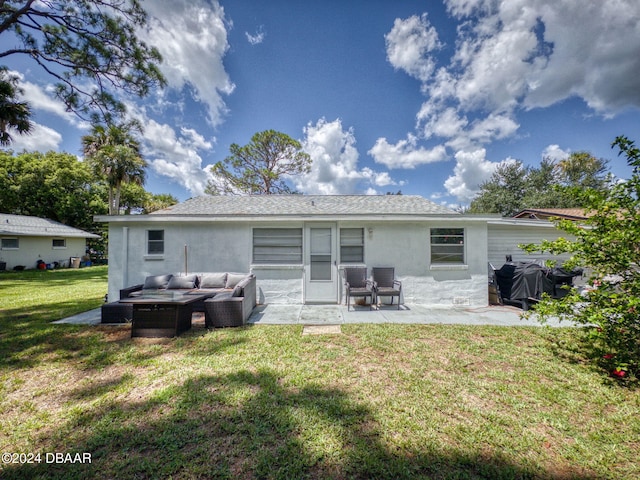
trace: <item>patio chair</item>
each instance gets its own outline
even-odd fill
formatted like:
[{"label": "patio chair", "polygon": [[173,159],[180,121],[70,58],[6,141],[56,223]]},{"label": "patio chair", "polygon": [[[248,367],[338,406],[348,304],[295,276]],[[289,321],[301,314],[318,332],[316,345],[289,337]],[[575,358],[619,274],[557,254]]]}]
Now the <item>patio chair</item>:
[{"label": "patio chair", "polygon": [[371,310],[375,298],[375,294],[372,282],[367,279],[366,271],[367,271],[366,267],[346,267],[344,271],[345,284],[347,308],[349,312],[351,297],[371,297],[371,302],[369,305]]},{"label": "patio chair", "polygon": [[393,267],[372,267],[373,284],[376,296],[376,298],[381,297],[391,297],[391,305],[393,305],[393,297],[398,297],[397,309],[400,310],[400,301],[402,286],[402,284],[399,280],[395,279],[395,272]]}]

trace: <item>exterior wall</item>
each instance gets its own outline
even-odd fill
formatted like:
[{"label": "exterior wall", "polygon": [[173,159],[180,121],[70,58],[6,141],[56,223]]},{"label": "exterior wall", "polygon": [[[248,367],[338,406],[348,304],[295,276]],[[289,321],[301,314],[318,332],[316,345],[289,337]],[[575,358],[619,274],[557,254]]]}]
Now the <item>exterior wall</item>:
[{"label": "exterior wall", "polygon": [[[397,279],[402,280],[403,302],[430,305],[488,305],[486,256],[487,242],[486,224],[473,223],[449,222],[443,219],[412,223],[369,223],[365,225],[365,265],[369,268],[381,266],[394,266]],[[430,265],[430,228],[461,227],[465,228],[465,265]],[[364,226],[350,223],[339,225],[343,227]],[[344,301],[341,282],[340,298]],[[340,264],[341,270],[347,265]]]},{"label": "exterior wall", "polygon": [[70,257],[83,257],[86,253],[86,238],[65,238],[66,242],[66,247],[53,247],[52,242],[53,238],[59,239],[65,237],[37,237],[15,236],[6,236],[5,238],[19,238],[19,249],[0,249],[0,261],[6,262],[6,269],[9,270],[18,265],[22,265],[29,269],[35,269],[39,259],[49,264],[56,262],[63,266],[68,266]]},{"label": "exterior wall", "polygon": [[[250,271],[251,245],[251,230],[249,225],[242,224],[146,222],[148,223],[128,223],[124,226],[112,222],[109,231],[109,299],[114,300],[119,299],[119,290],[127,286],[143,283],[147,276],[171,273],[185,273],[185,244],[187,249],[187,258],[186,269],[187,273],[209,272],[236,272],[245,273]],[[164,255],[147,255],[147,230],[164,230]]]},{"label": "exterior wall", "polygon": [[[252,272],[257,276],[258,303],[288,303],[299,304],[304,302],[305,265],[252,265],[252,227],[304,228],[315,222],[292,221],[288,222],[168,222],[154,221],[120,224],[111,222],[109,236],[109,299],[117,299],[121,288],[143,282],[147,275],[184,272],[184,245],[188,250],[188,272]],[[404,302],[431,305],[488,305],[487,272],[487,222],[452,220],[444,218],[417,222],[350,221],[336,222],[338,239],[340,228],[363,228],[365,237],[364,252],[364,264],[369,268],[376,266],[394,266],[397,278],[403,282]],[[465,265],[430,265],[430,228],[461,227],[465,229]],[[164,256],[146,256],[146,233],[148,229],[165,231],[165,243]],[[339,263],[339,241],[337,258],[340,277],[338,281],[338,297],[344,303],[342,270],[349,265]]]},{"label": "exterior wall", "polygon": [[544,262],[548,260],[555,261],[561,264],[568,259],[568,255],[555,256],[547,254],[529,254],[519,248],[518,244],[538,244],[545,240],[551,241],[561,237],[571,237],[550,223],[541,221],[540,225],[511,223],[507,222],[500,224],[488,224],[489,239],[488,252],[488,260],[495,268],[499,268],[506,262],[506,255],[511,255],[513,261],[539,261]]}]

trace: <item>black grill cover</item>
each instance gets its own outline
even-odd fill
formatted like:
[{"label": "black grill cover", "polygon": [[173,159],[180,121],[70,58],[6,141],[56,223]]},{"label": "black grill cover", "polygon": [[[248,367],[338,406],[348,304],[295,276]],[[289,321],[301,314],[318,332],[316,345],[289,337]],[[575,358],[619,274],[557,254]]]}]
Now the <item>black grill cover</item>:
[{"label": "black grill cover", "polygon": [[495,271],[496,280],[503,299],[518,300],[525,300],[531,298],[540,299],[543,293],[554,294],[554,282],[550,270],[535,263],[519,262],[510,262],[503,265],[500,269]]}]

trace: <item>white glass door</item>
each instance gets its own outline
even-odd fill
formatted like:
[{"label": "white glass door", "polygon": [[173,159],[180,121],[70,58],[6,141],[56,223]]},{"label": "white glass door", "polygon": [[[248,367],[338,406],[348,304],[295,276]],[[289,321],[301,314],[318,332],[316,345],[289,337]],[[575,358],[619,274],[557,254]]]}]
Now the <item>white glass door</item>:
[{"label": "white glass door", "polygon": [[338,281],[336,255],[336,228],[334,224],[324,225],[306,226],[305,278],[305,302],[310,303],[337,303]]}]

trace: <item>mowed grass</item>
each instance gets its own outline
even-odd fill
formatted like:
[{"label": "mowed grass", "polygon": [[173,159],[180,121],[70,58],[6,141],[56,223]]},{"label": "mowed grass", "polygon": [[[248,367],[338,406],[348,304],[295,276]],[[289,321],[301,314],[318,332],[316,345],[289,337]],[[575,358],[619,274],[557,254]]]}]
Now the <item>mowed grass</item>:
[{"label": "mowed grass", "polygon": [[[640,479],[640,393],[636,387],[609,379],[587,357],[583,330],[432,325],[343,325],[341,335],[302,336],[302,326],[257,326],[209,331],[198,321],[191,331],[175,339],[131,339],[129,327],[52,325],[49,321],[99,305],[106,290],[106,269],[94,268],[68,271],[0,275],[0,451],[41,455],[41,464],[0,464],[0,478],[266,478],[289,479],[305,478],[566,479]],[[46,463],[46,453],[91,453],[91,463]]]}]

